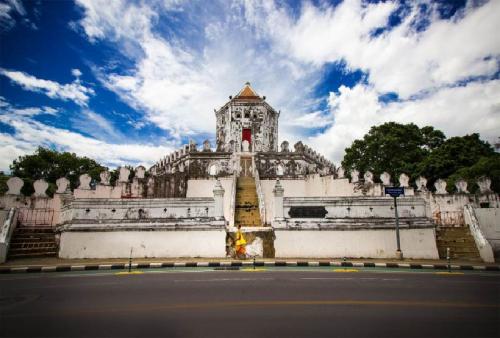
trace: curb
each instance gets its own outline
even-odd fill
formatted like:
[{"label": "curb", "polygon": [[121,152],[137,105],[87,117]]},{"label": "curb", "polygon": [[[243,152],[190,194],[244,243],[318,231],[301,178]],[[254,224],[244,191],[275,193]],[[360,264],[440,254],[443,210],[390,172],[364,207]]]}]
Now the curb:
[{"label": "curb", "polygon": [[[226,267],[258,266],[283,267],[353,267],[376,268],[389,268],[424,269],[447,270],[468,270],[491,271],[500,271],[500,265],[456,265],[452,264],[448,267],[447,263],[439,264],[396,263],[355,262],[343,261],[283,261],[277,260],[275,261],[231,261],[209,262],[197,262],[193,261],[181,262],[167,262],[135,263],[131,264],[131,268],[136,269],[162,268],[209,267],[217,268]],[[4,268],[0,267],[0,274],[17,273],[63,272],[76,271],[103,270],[121,270],[128,269],[129,264],[122,263],[120,264],[104,264],[74,265],[42,266],[6,267]]]}]

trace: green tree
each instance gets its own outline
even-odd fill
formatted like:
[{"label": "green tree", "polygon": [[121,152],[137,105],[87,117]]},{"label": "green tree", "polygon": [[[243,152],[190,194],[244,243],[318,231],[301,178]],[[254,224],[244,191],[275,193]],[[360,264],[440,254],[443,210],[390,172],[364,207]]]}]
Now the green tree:
[{"label": "green tree", "polygon": [[477,181],[480,177],[485,176],[489,177],[492,182],[491,188],[496,192],[500,192],[500,154],[494,153],[493,155],[486,157],[482,157],[472,166],[460,169],[450,176],[447,181],[447,186],[455,190],[454,183],[460,179],[466,180],[468,184],[468,190],[473,193],[478,190]]},{"label": "green tree", "polygon": [[[461,137],[453,137],[448,139],[433,151],[417,165],[415,174],[423,176],[427,178],[431,186],[438,178],[446,179],[461,169],[470,167],[477,163],[483,157],[489,157],[494,155],[495,153],[491,145],[479,138],[479,134],[475,133],[470,135],[466,135]],[[452,185],[447,188],[452,188]]]},{"label": "green tree", "polygon": [[70,181],[70,185],[72,189],[76,188],[79,184],[79,176],[85,173],[89,174],[94,180],[98,180],[100,172],[108,168],[101,165],[94,160],[86,157],[80,157],[73,153],[65,152],[61,152],[41,147],[39,147],[34,154],[22,156],[15,160],[10,167],[13,176],[17,176],[23,179],[25,183],[21,192],[26,195],[31,195],[34,191],[32,183],[36,180],[43,178],[49,183],[48,194],[52,195],[56,189],[55,183],[58,178],[65,177]]},{"label": "green tree", "polygon": [[8,190],[7,181],[10,177],[6,175],[5,175],[3,171],[0,171],[0,195],[4,195]]},{"label": "green tree", "polygon": [[351,146],[345,150],[345,154],[342,165],[348,173],[353,169],[359,170],[360,172],[371,171],[377,176],[386,171],[393,177],[397,177],[402,173],[413,174],[415,171],[417,164],[427,157],[431,151],[442,144],[445,139],[444,133],[429,126],[420,128],[414,124],[401,124],[393,122],[389,122],[381,125],[372,127],[362,140],[355,140]]}]

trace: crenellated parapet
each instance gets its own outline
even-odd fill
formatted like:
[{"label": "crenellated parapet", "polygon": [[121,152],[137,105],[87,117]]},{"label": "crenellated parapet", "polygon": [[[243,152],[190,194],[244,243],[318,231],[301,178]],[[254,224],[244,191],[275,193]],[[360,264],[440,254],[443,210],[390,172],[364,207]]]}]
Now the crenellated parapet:
[{"label": "crenellated parapet", "polygon": [[283,140],[279,152],[260,152],[255,154],[255,162],[261,179],[272,179],[278,177],[291,179],[304,177],[307,175],[318,174],[322,176],[334,174],[336,170],[334,164],[300,141],[294,145],[294,151],[289,150],[289,143]]},{"label": "crenellated parapet", "polygon": [[230,176],[233,171],[231,163],[231,152],[212,151],[211,145],[209,141],[205,140],[201,148],[198,148],[195,142],[191,141],[187,144],[169,154],[156,163],[149,171],[152,176],[167,178],[184,176],[192,179],[209,178],[212,174],[216,167],[217,177]]}]

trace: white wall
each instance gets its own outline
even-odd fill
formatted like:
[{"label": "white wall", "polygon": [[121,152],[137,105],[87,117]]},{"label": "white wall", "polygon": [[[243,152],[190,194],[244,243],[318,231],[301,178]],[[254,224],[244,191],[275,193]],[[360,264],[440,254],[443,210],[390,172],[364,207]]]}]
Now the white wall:
[{"label": "white wall", "polygon": [[497,256],[500,255],[500,208],[474,208],[475,213],[481,230],[485,237],[492,247]]},{"label": "white wall", "polygon": [[[361,191],[355,189],[355,185],[349,182],[348,178],[334,179],[332,175],[322,176],[316,174],[309,175],[304,179],[289,180],[287,179],[279,180],[284,189],[284,197],[350,197],[363,195]],[[276,180],[261,180],[261,184],[265,200],[266,216],[266,223],[270,224],[274,217],[274,198],[273,191]],[[377,189],[368,192],[367,195],[370,196],[374,194],[378,195]]]},{"label": "white wall", "polygon": [[117,198],[117,199],[121,198],[123,189],[125,184],[123,183],[117,182],[115,186],[104,185],[98,184],[95,190],[89,189],[74,189],[74,195],[75,199],[80,199],[80,198],[84,199],[89,198]]},{"label": "white wall", "polygon": [[63,232],[61,236],[59,258],[128,258],[130,254],[130,249],[133,248],[133,258],[176,257],[225,257],[225,250],[226,234],[225,229],[208,231],[123,231],[101,232]]},{"label": "white wall", "polygon": [[[357,197],[308,197],[296,198],[298,197],[285,198],[283,203],[284,209],[284,218],[290,218],[289,213],[292,206],[324,206],[327,211],[326,218],[371,218],[375,217],[390,218],[394,218],[393,198],[387,197]],[[426,207],[424,199],[413,197],[400,197],[397,202],[398,204],[398,213],[400,217],[426,217]]]},{"label": "white wall", "polygon": [[[214,202],[213,198],[159,198],[155,199],[76,199],[69,205],[64,207],[63,211],[70,211],[70,218],[64,217],[65,221],[74,220],[82,220],[93,221],[100,224],[109,221],[126,221],[138,219],[187,218],[192,218],[197,217],[201,218],[212,217],[214,214]],[[138,211],[142,209],[142,216]]]},{"label": "white wall", "polygon": [[[186,196],[187,198],[194,197],[213,197],[213,191],[216,181],[215,179],[199,179],[201,180],[190,179],[188,182]],[[226,220],[230,220],[232,216],[230,213],[231,197],[232,181],[232,177],[219,178],[219,179],[224,190],[224,199],[223,203],[224,207],[224,217]]]},{"label": "white wall", "polygon": [[[395,230],[369,230],[347,231],[298,231],[276,230],[275,234],[276,238],[274,242],[275,254],[277,258],[303,257],[308,258],[337,258],[341,257],[362,258],[395,258],[396,246],[396,235]],[[439,257],[436,245],[434,229],[406,229],[400,231],[401,243],[401,249],[405,258],[432,259],[438,259]]]}]

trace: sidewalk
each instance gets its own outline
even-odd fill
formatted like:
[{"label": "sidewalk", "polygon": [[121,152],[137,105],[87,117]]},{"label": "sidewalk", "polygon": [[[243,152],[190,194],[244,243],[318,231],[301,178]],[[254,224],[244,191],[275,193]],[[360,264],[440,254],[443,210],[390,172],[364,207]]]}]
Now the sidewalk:
[{"label": "sidewalk", "polygon": [[[344,267],[371,267],[394,268],[423,269],[434,269],[445,270],[449,268],[446,260],[404,260],[400,261],[395,259],[320,259],[299,258],[273,259],[257,259],[237,260],[225,258],[140,258],[132,259],[132,267],[141,269],[154,268],[195,267],[228,267],[251,266],[289,266],[314,267],[321,266]],[[129,260],[121,258],[117,259],[62,259],[54,257],[45,257],[43,258],[27,258],[10,260],[0,265],[0,273],[47,272],[122,269],[128,268]],[[500,263],[486,263],[475,261],[452,261],[450,263],[450,268],[454,270],[477,270],[500,271]]]}]

